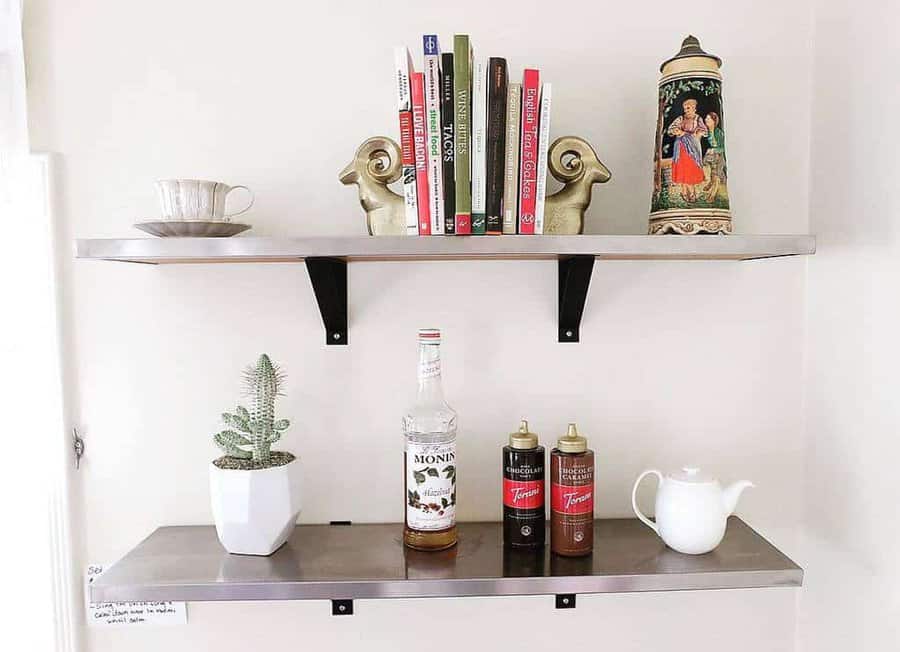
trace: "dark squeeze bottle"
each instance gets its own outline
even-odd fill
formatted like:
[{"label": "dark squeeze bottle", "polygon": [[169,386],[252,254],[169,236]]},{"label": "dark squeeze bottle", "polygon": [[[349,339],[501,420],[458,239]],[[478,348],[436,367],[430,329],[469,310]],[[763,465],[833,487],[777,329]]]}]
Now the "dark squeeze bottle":
[{"label": "dark squeeze bottle", "polygon": [[558,439],[558,445],[551,452],[551,551],[556,554],[573,557],[591,554],[593,547],[594,475],[594,452],[588,449],[586,438],[578,434],[575,424],[569,424],[567,434]]},{"label": "dark squeeze bottle", "polygon": [[519,431],[511,434],[509,438],[509,444],[503,448],[503,532],[505,545],[517,548],[539,548],[545,545],[545,448],[539,445],[537,435],[528,431],[528,422],[522,419]]}]

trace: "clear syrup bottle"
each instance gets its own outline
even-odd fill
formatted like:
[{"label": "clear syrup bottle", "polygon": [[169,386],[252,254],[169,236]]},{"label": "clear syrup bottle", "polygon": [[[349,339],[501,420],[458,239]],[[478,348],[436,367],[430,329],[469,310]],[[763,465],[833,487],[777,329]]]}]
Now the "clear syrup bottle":
[{"label": "clear syrup bottle", "polygon": [[405,511],[404,545],[417,550],[441,550],[454,546],[457,541],[456,512],[456,450],[457,414],[445,401],[441,382],[440,329],[420,329],[418,333],[419,354],[418,371],[418,391],[415,403],[403,418],[404,447]]}]

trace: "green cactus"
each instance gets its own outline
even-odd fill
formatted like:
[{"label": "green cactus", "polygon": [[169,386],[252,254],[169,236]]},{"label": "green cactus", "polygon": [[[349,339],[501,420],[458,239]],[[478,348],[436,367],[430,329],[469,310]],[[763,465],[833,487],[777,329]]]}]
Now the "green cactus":
[{"label": "green cactus", "polygon": [[222,420],[228,428],[215,435],[214,440],[226,456],[241,459],[251,459],[255,464],[264,465],[270,463],[271,445],[277,441],[291,423],[286,419],[275,420],[274,402],[277,396],[282,395],[281,388],[284,377],[277,365],[273,364],[266,354],[262,354],[255,365],[247,368],[245,375],[246,392],[253,400],[252,412],[239,405],[233,413],[222,413]]}]

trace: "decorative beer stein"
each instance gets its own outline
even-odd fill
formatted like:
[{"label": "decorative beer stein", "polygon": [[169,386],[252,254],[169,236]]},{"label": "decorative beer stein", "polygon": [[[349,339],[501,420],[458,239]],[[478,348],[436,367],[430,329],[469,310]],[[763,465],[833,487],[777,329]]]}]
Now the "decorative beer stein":
[{"label": "decorative beer stein", "polygon": [[721,59],[704,51],[695,36],[684,38],[680,52],[662,64],[658,98],[659,102],[654,157],[654,181],[649,224],[649,234],[730,234],[732,226],[727,185],[727,170],[720,72]]}]

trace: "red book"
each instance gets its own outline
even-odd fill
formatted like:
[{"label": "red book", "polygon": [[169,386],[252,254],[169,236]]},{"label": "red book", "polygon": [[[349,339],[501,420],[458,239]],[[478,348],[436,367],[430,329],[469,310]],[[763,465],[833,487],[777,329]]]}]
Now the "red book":
[{"label": "red book", "polygon": [[536,190],[538,151],[538,136],[540,105],[540,72],[534,69],[525,69],[522,83],[520,180],[519,211],[519,234],[534,234],[535,230]]},{"label": "red book", "polygon": [[410,110],[399,111],[401,155],[402,177],[404,193],[406,224],[406,235],[416,235],[418,231],[417,224],[418,218],[417,199],[415,177],[415,157],[413,143],[413,135],[412,114]]},{"label": "red book", "polygon": [[424,73],[412,73],[410,78],[411,90],[413,126],[413,140],[415,159],[417,192],[418,200],[418,229],[419,235],[431,235],[431,225],[429,195],[429,185],[427,153],[427,135],[425,105]]}]

